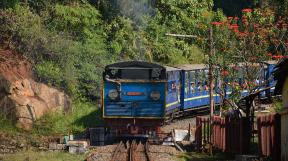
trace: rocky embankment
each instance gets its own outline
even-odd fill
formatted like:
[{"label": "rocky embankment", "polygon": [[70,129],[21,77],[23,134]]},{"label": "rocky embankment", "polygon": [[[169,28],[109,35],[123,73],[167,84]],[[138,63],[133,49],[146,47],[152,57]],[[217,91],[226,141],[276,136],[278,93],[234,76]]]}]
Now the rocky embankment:
[{"label": "rocky embankment", "polygon": [[30,129],[35,121],[46,113],[55,111],[60,110],[68,111],[70,108],[70,101],[69,97],[62,92],[54,88],[48,86],[42,83],[35,82],[33,79],[32,68],[31,64],[22,56],[18,54],[14,53],[10,51],[0,49],[0,115],[2,115],[8,119],[13,121],[19,127],[25,129]]}]

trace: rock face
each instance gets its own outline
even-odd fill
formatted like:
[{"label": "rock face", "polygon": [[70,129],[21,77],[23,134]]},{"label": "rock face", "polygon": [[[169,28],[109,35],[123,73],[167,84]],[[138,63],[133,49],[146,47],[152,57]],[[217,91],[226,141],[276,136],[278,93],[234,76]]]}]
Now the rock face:
[{"label": "rock face", "polygon": [[15,122],[18,127],[26,129],[30,129],[33,125],[34,121],[42,116],[46,113],[55,111],[60,110],[68,111],[70,108],[70,100],[66,94],[59,91],[42,83],[35,82],[32,78],[31,65],[25,58],[19,55],[15,54],[10,51],[6,51],[0,50],[0,114],[9,119]]}]

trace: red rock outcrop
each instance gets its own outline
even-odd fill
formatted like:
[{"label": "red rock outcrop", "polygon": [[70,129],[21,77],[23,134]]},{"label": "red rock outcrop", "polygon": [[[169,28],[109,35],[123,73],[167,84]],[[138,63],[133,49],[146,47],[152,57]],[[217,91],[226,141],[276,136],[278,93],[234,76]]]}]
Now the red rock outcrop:
[{"label": "red rock outcrop", "polygon": [[48,86],[42,83],[35,82],[32,78],[32,67],[30,63],[22,56],[13,52],[5,50],[5,51],[0,49],[0,114],[9,119],[15,122],[18,127],[25,129],[30,129],[33,125],[34,121],[41,117],[46,113],[55,111],[60,110],[68,111],[70,108],[70,100],[68,96],[54,88]]}]

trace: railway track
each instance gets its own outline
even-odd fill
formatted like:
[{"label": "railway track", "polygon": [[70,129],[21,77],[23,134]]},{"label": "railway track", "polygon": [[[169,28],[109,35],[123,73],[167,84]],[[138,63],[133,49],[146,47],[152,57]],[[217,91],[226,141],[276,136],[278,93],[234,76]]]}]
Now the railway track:
[{"label": "railway track", "polygon": [[152,161],[150,156],[149,155],[149,144],[150,143],[146,142],[143,144],[141,142],[137,143],[134,139],[131,143],[131,141],[127,141],[125,145],[122,141],[117,145],[112,155],[111,161]]}]

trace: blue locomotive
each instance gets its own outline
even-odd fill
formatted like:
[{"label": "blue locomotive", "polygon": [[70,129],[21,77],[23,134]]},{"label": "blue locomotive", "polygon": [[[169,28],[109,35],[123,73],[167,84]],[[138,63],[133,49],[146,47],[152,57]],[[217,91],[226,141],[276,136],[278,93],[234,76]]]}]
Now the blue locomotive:
[{"label": "blue locomotive", "polygon": [[[208,67],[203,64],[187,65],[178,66],[177,68],[173,67],[164,66],[152,63],[137,61],[127,61],[113,64],[106,66],[103,75],[102,107],[103,113],[103,118],[107,128],[116,129],[120,134],[147,135],[153,133],[160,133],[159,128],[163,123],[166,117],[170,116],[175,112],[183,112],[207,107],[209,104]],[[260,84],[266,81],[266,86],[270,86],[274,80],[269,80],[275,64],[274,62],[261,63],[261,67],[256,83]],[[232,83],[236,83],[243,86],[241,93],[244,96],[248,94],[244,87],[247,83],[241,74],[241,69],[237,69],[232,77],[225,80],[227,84]],[[228,85],[225,89],[225,97],[229,97],[232,92]],[[220,96],[215,93],[214,98],[216,104],[221,104]],[[214,91],[220,83],[220,79],[216,78]],[[266,93],[262,96],[270,94],[271,91],[265,91]]]}]

